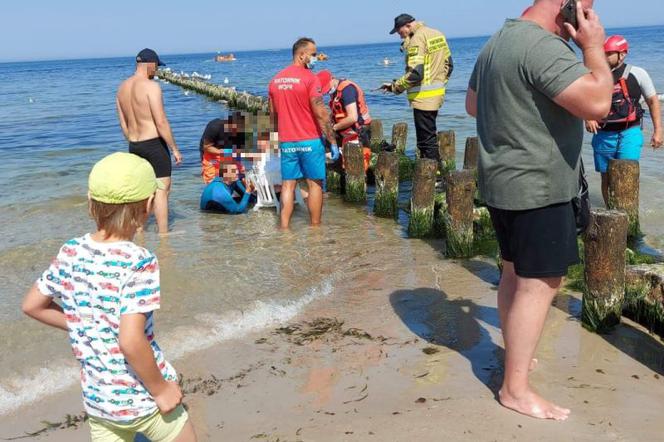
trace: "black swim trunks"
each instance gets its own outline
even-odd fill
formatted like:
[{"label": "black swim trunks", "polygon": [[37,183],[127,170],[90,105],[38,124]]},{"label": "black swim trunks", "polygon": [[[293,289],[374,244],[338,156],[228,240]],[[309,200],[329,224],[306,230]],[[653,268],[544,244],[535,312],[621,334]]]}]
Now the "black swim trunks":
[{"label": "black swim trunks", "polygon": [[145,159],[151,164],[155,172],[156,178],[165,178],[171,176],[172,168],[169,148],[161,137],[137,142],[129,142],[129,152]]},{"label": "black swim trunks", "polygon": [[516,211],[496,209],[489,206],[489,210],[496,234],[502,258],[514,264],[516,275],[526,278],[562,277],[567,274],[568,267],[579,263],[575,216],[571,202],[536,209]]}]

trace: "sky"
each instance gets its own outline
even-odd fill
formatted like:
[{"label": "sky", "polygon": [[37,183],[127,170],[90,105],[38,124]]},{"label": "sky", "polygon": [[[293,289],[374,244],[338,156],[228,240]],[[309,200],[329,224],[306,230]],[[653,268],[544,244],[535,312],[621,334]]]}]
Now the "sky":
[{"label": "sky", "polygon": [[[388,35],[396,15],[405,12],[444,32],[448,37],[490,35],[500,27],[505,18],[518,16],[533,1],[523,0],[412,0],[408,2],[393,0],[374,1],[342,0],[327,2],[296,0],[192,0],[174,1],[116,0],[104,2],[92,0],[3,0],[0,10],[0,61],[12,61],[131,56],[144,47],[150,47],[162,54],[173,54],[287,48],[300,36],[309,36],[315,39],[320,47],[338,45],[396,41],[396,37]],[[664,0],[595,0],[595,8],[607,28],[664,24]]]}]

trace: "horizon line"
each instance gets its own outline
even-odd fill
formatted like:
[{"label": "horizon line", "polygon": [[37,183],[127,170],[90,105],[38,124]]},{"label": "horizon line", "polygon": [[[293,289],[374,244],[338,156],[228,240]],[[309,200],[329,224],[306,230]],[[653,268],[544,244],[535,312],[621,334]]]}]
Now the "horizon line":
[{"label": "horizon line", "polygon": [[[27,63],[69,61],[102,60],[120,58],[132,58],[136,55],[126,55],[110,55],[98,57],[84,56],[80,57],[44,59],[12,59],[4,60],[0,59],[0,64]],[[348,47],[368,45],[392,44],[393,41],[377,41],[372,42],[362,42],[354,43],[334,44],[319,47],[323,48]],[[290,50],[290,47],[283,47],[279,48],[260,48],[236,50],[225,50],[225,52],[241,53],[267,51],[275,51]],[[165,52],[161,54],[164,56],[178,56],[189,55],[212,54],[222,52],[219,50],[214,51],[170,52]],[[664,27],[664,24],[648,24],[643,25],[612,27],[605,28],[606,30],[613,29],[635,29],[659,27]],[[484,38],[490,37],[491,33],[482,35],[458,35],[453,37],[449,37],[450,41],[463,39]]]}]

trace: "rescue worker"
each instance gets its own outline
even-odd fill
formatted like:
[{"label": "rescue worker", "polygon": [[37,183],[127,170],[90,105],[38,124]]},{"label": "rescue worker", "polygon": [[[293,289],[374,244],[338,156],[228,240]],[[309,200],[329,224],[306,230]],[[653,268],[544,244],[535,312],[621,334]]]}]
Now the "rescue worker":
[{"label": "rescue worker", "polygon": [[401,14],[395,18],[394,27],[389,34],[398,33],[403,40],[401,51],[405,54],[406,64],[406,72],[402,77],[389,83],[384,83],[380,88],[385,91],[399,94],[405,91],[411,106],[414,110],[414,118],[418,150],[421,158],[439,159],[436,122],[438,112],[444,101],[446,85],[453,71],[453,62],[450,49],[444,35],[440,32],[427,26],[408,14]]},{"label": "rescue worker", "polygon": [[644,111],[640,103],[642,97],[647,104],[651,115],[654,130],[651,140],[651,146],[655,149],[662,147],[663,138],[659,99],[652,80],[648,73],[642,68],[624,63],[630,47],[627,41],[623,36],[616,35],[608,38],[605,43],[604,48],[608,63],[613,72],[614,88],[611,111],[603,121],[586,121],[586,129],[594,134],[592,142],[596,170],[601,173],[602,193],[605,204],[608,204],[608,166],[610,159],[639,160],[644,141],[642,130],[642,119]]},{"label": "rescue worker", "polygon": [[212,182],[216,177],[220,176],[220,167],[222,163],[236,163],[243,173],[243,168],[238,159],[240,156],[239,152],[246,149],[245,122],[245,115],[240,112],[235,112],[229,115],[227,119],[213,119],[206,126],[199,143],[199,149],[201,161],[201,175],[205,184]]},{"label": "rescue worker", "polygon": [[333,126],[336,136],[338,146],[343,146],[348,143],[358,143],[364,148],[364,166],[367,171],[371,157],[371,151],[370,147],[371,133],[370,126],[371,118],[364,93],[361,87],[351,80],[336,78],[330,71],[324,70],[317,74],[321,84],[323,94],[330,94],[330,105]]}]

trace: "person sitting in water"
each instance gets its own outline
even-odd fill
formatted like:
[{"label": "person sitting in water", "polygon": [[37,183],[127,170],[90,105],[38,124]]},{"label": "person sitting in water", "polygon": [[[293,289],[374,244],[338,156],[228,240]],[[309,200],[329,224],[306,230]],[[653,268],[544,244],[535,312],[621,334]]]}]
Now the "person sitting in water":
[{"label": "person sitting in water", "polygon": [[236,163],[222,164],[222,178],[218,177],[208,184],[201,195],[200,208],[202,210],[233,214],[237,214],[246,213],[249,207],[249,203],[256,202],[250,185],[248,190],[243,182],[239,177],[238,166]]}]

